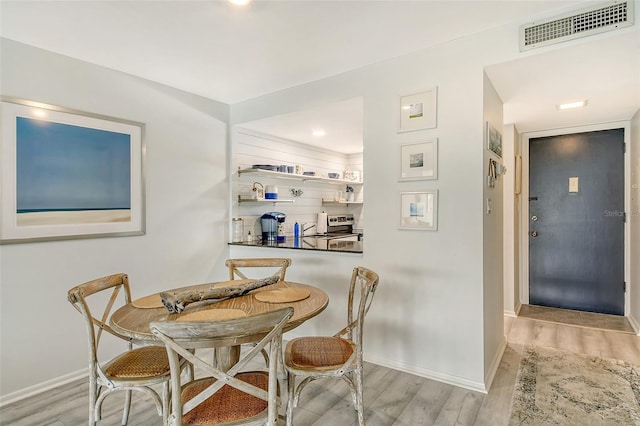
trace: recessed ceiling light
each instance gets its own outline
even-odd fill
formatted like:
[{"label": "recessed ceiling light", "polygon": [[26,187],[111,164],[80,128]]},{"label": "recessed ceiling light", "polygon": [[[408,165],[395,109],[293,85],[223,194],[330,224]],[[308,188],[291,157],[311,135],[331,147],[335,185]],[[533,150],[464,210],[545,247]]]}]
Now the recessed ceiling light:
[{"label": "recessed ceiling light", "polygon": [[558,105],[557,108],[560,110],[564,110],[568,109],[584,107],[587,105],[588,101],[586,100],[580,100],[582,101],[571,102]]},{"label": "recessed ceiling light", "polygon": [[252,1],[250,0],[229,0],[229,2],[237,6],[244,6],[250,3]]},{"label": "recessed ceiling light", "polygon": [[315,137],[321,137],[326,135],[326,131],[325,131],[322,129],[317,129],[312,131],[312,135]]}]

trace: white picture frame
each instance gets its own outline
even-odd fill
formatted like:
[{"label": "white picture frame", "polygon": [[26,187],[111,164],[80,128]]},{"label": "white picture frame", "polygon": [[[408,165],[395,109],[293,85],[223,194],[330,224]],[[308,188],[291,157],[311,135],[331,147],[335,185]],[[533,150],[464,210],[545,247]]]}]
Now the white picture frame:
[{"label": "white picture frame", "polygon": [[420,230],[424,231],[433,230],[437,230],[438,212],[438,190],[425,190],[414,192],[400,192],[400,218],[399,229],[410,230]]},{"label": "white picture frame", "polygon": [[2,97],[0,105],[0,121],[2,129],[0,135],[0,244],[105,237],[140,235],[145,233],[144,170],[143,124],[26,100]]},{"label": "white picture frame", "polygon": [[399,181],[428,180],[434,180],[438,179],[438,138],[415,143],[409,143],[401,145],[400,150],[400,174]]},{"label": "white picture frame", "polygon": [[405,132],[419,130],[437,128],[437,86],[426,91],[408,95],[400,96],[399,105],[400,113],[399,128],[398,132]]}]

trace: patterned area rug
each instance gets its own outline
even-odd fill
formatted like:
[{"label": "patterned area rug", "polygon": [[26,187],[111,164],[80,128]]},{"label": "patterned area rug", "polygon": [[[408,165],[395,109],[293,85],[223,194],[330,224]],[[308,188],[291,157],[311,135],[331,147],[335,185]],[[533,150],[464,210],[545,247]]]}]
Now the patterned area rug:
[{"label": "patterned area rug", "polygon": [[511,409],[510,425],[640,425],[640,367],[622,361],[579,355],[553,348],[528,347],[524,353],[518,371]]}]

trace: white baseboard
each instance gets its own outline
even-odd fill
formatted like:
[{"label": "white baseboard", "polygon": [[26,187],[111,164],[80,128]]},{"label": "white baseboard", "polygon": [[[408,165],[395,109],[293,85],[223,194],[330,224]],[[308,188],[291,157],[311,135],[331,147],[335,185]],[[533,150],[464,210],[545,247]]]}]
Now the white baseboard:
[{"label": "white baseboard", "polygon": [[4,406],[50,390],[65,384],[87,377],[88,373],[88,369],[84,369],[79,371],[74,372],[34,385],[9,394],[0,396],[0,408],[4,407]]},{"label": "white baseboard", "polygon": [[487,393],[484,383],[457,376],[436,372],[413,365],[402,363],[398,363],[394,362],[390,363],[385,360],[379,360],[365,357],[365,361],[368,362],[385,367],[397,370],[422,377],[438,381],[467,389],[484,393]]},{"label": "white baseboard", "polygon": [[518,303],[514,310],[509,310],[505,309],[504,311],[504,315],[510,317],[516,317],[518,316],[521,309],[522,305],[521,303]]},{"label": "white baseboard", "polygon": [[493,359],[489,369],[485,377],[485,389],[486,387],[485,394],[489,391],[498,369],[507,346],[507,340],[508,339],[504,338],[501,343],[499,350],[496,353]]},{"label": "white baseboard", "polygon": [[630,315],[626,318],[628,318],[630,324],[634,330],[636,334],[636,335],[640,336],[640,325],[638,321],[631,315]]},{"label": "white baseboard", "polygon": [[[504,341],[502,347],[496,354],[486,378],[486,384],[458,376],[441,373],[404,363],[390,363],[384,360],[378,360],[365,357],[365,361],[375,364],[394,369],[426,378],[435,380],[474,391],[487,393],[499,366],[503,353],[506,348],[506,341]],[[4,406],[53,389],[63,385],[86,377],[88,373],[87,369],[78,371],[31,386],[9,394],[0,396],[0,409]],[[283,346],[286,344],[284,340]]]},{"label": "white baseboard", "polygon": [[504,310],[504,316],[511,317],[517,317],[517,313],[514,311]]}]

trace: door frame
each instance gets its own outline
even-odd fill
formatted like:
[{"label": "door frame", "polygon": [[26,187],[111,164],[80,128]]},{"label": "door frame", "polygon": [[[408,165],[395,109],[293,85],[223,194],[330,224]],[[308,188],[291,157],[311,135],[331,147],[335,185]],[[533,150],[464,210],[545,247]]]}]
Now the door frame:
[{"label": "door frame", "polygon": [[[529,238],[530,226],[529,195],[529,143],[530,139],[536,138],[614,129],[620,128],[624,129],[625,152],[624,157],[624,212],[630,212],[631,186],[631,167],[629,151],[631,126],[629,121],[619,121],[606,123],[523,133],[520,137],[522,165],[520,204],[521,209],[520,220],[520,304],[529,304]],[[624,297],[624,315],[628,317],[629,311],[631,286],[630,279],[630,221],[628,216],[624,228],[624,278],[627,285]]]}]

